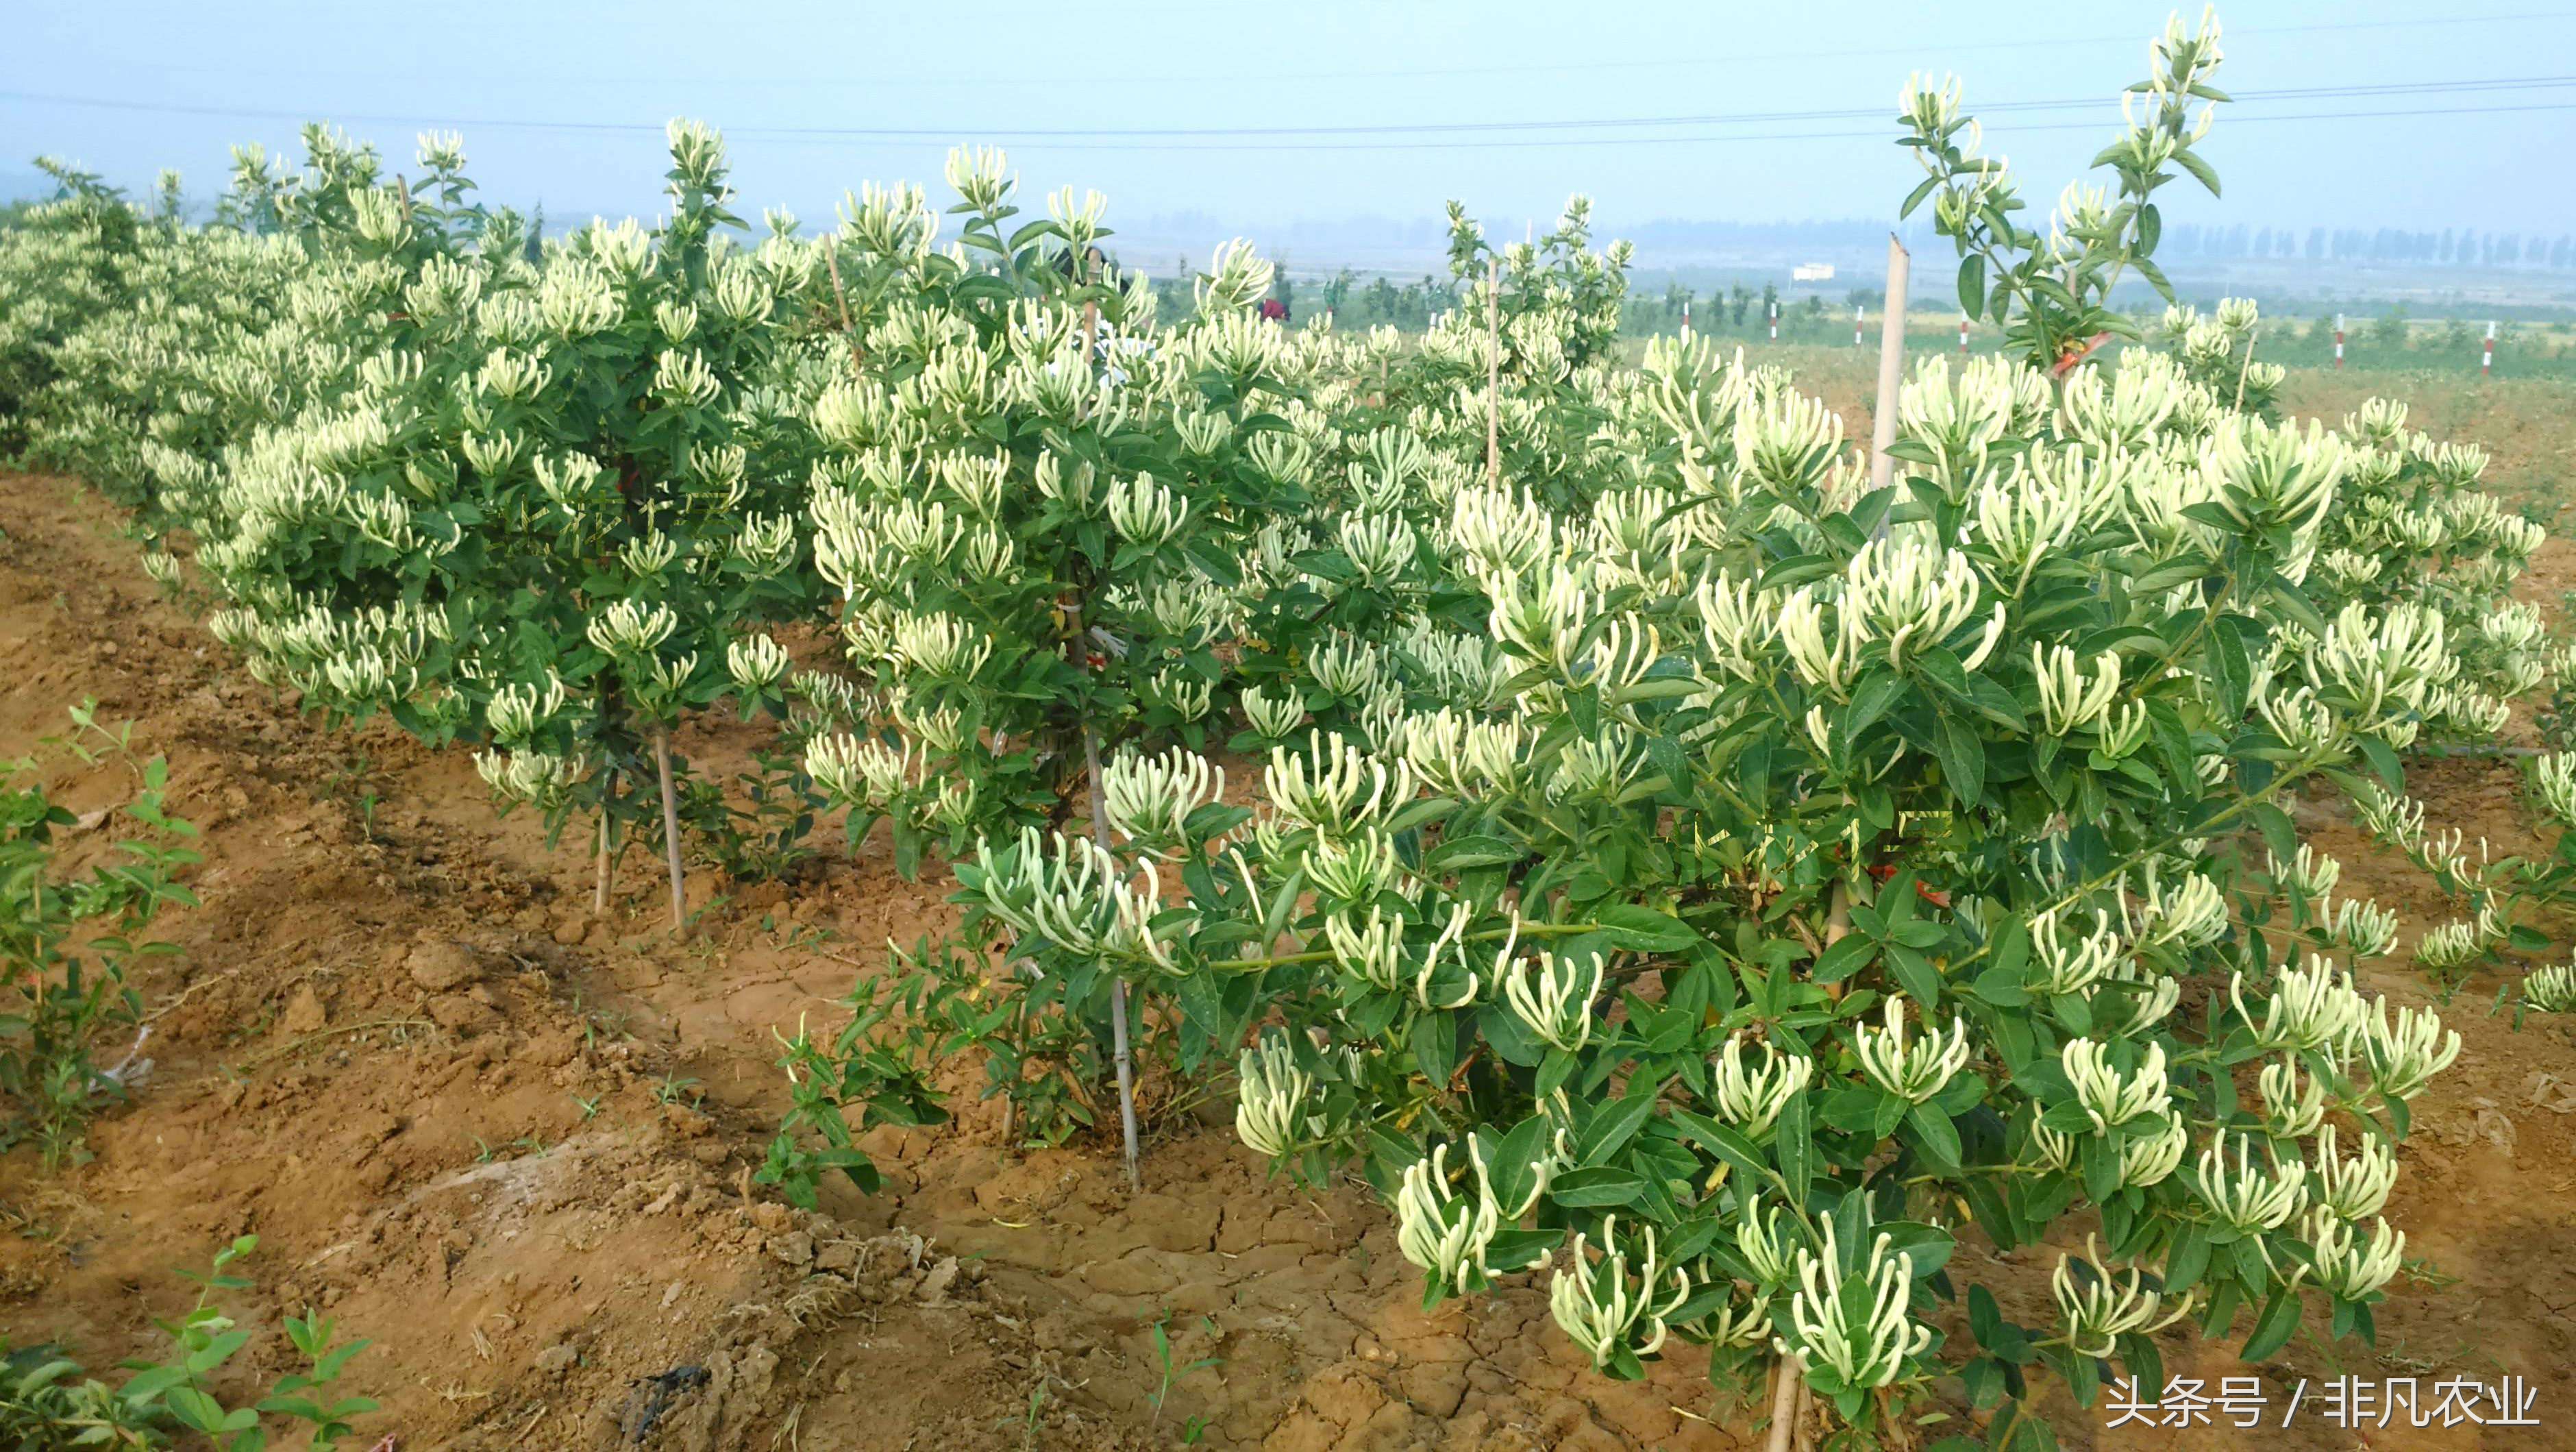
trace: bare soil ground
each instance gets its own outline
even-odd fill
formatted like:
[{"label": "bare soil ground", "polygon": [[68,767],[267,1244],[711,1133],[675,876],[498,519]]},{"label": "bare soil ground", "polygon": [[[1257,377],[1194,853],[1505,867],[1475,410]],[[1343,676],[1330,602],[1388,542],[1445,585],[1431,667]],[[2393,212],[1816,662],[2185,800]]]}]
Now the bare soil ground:
[{"label": "bare soil ground", "polygon": [[[200,909],[165,922],[182,949],[144,982],[155,1068],[132,1103],[92,1124],[89,1163],[48,1174],[24,1148],[0,1164],[0,1324],[14,1340],[58,1339],[96,1366],[161,1348],[153,1325],[192,1294],[172,1275],[243,1232],[262,1237],[240,1306],[262,1330],[310,1302],[377,1344],[352,1366],[350,1385],[385,1402],[365,1428],[403,1448],[969,1449],[1246,1448],[1723,1448],[1753,1444],[1759,1411],[1721,1396],[1687,1348],[1638,1385],[1591,1377],[1530,1285],[1427,1315],[1385,1215],[1359,1191],[1312,1195],[1270,1180],[1214,1116],[1169,1115],[1150,1146],[1146,1193],[1130,1198],[1104,1145],[1027,1153],[1004,1145],[997,1114],[961,1095],[955,1126],[875,1137],[885,1192],[830,1194],[822,1216],[791,1211],[748,1183],[783,1101],[773,1029],[825,1024],[884,943],[946,926],[945,880],[901,883],[876,843],[792,889],[755,885],[709,907],[693,942],[662,932],[660,885],[632,859],[612,912],[591,916],[587,864],[522,816],[496,823],[463,753],[429,754],[387,729],[331,734],[252,681],[142,571],[107,507],[69,481],[0,475],[0,757],[34,751],[85,697],[171,763],[174,807],[204,827]],[[2114,1433],[2061,1397],[2051,1413],[2069,1446],[2576,1446],[2576,1182],[2576,1032],[2488,1016],[2492,976],[2466,984],[2443,1011],[2469,1046],[2421,1104],[2392,1214],[2429,1270],[2396,1286],[2376,1348],[2301,1340],[2263,1370],[2267,1379],[2524,1374],[2542,1391],[2538,1433],[2348,1432],[2305,1418],[2286,1431]],[[2439,823],[2508,845],[2528,838],[2508,761],[2426,763],[2416,781]],[[2402,909],[2411,935],[2449,915],[2419,874],[2371,849],[2321,804],[2308,822],[2347,866],[2346,887]],[[2005,1256],[2009,1311],[2043,1322],[2053,1251]],[[78,812],[115,800],[123,767],[56,762],[58,796]],[[2168,1332],[2168,1365],[2210,1379],[2240,1371],[2224,1354]],[[2576,582],[2576,548],[2552,541],[2531,592],[2549,601]],[[2399,960],[2372,972],[2370,986],[2413,1004],[2438,995]],[[1217,1360],[1168,1386],[1150,1335],[1162,1323],[1177,1367]]]}]

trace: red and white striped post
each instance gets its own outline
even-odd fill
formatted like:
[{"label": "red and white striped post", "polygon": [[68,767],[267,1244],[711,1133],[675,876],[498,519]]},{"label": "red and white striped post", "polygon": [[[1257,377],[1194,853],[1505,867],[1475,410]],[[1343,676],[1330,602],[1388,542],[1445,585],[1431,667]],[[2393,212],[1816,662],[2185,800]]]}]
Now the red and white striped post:
[{"label": "red and white striped post", "polygon": [[1336,310],[1332,305],[1328,305],[1326,311],[1326,322],[1328,332],[1334,323]]},{"label": "red and white striped post", "polygon": [[1686,342],[1690,339],[1693,331],[1691,315],[1691,303],[1687,296],[1682,305],[1680,325],[1680,336]]},{"label": "red and white striped post", "polygon": [[2334,330],[2334,367],[2340,369],[2344,366],[2346,324],[2344,315],[2338,313]]},{"label": "red and white striped post", "polygon": [[1775,300],[1769,305],[1768,310],[1769,341],[1776,343],[1778,339],[1778,329],[1779,309],[1778,304]]},{"label": "red and white striped post", "polygon": [[1864,346],[1864,327],[1865,307],[1855,304],[1855,347]]},{"label": "red and white striped post", "polygon": [[2484,338],[2481,371],[2482,378],[2491,377],[2497,329],[2496,322],[2489,321]]},{"label": "red and white striped post", "polygon": [[1966,355],[1969,351],[1969,338],[1970,318],[1963,312],[1959,325],[1959,354]]}]

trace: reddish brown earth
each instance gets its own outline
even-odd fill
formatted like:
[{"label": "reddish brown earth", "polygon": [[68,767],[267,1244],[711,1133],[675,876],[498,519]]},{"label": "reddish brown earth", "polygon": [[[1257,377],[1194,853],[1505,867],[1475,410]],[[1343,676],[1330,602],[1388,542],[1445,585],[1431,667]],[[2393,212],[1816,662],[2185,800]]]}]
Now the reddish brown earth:
[{"label": "reddish brown earth", "polygon": [[[90,1162],[49,1174],[25,1148],[0,1162],[0,1315],[12,1340],[59,1339],[97,1367],[165,1344],[151,1324],[193,1294],[172,1275],[243,1232],[262,1237],[239,1306],[264,1333],[309,1301],[373,1341],[348,1383],[385,1403],[363,1426],[409,1452],[435,1448],[1070,1449],[1151,1447],[1722,1448],[1748,1444],[1759,1411],[1720,1397],[1687,1350],[1635,1386],[1590,1377],[1530,1286],[1426,1314],[1384,1214],[1358,1190],[1312,1195],[1265,1176],[1215,1117],[1172,1116],[1149,1147],[1147,1193],[1130,1199],[1101,1145],[1028,1153],[1005,1147],[996,1114],[960,1096],[961,1122],[933,1133],[878,1135],[884,1194],[830,1193],[822,1216],[791,1211],[748,1183],[783,1100],[773,1030],[835,1023],[836,1001],[884,943],[947,925],[944,882],[901,883],[876,845],[793,888],[751,887],[709,909],[690,943],[662,931],[660,886],[632,859],[608,919],[590,916],[586,863],[522,816],[496,822],[465,756],[427,753],[387,729],[330,734],[248,679],[143,573],[105,506],[64,480],[0,477],[0,757],[36,751],[84,697],[170,763],[175,808],[204,828],[199,909],[164,921],[183,950],[144,981],[156,1067],[133,1102],[92,1124]],[[2576,1036],[2565,1023],[2491,1018],[2492,975],[2464,986],[2443,1010],[2469,1047],[2422,1102],[2392,1214],[2433,1273],[2398,1283],[2376,1348],[2295,1342],[2267,1378],[2523,1373],[2543,1392],[2536,1435],[2340,1431],[2306,1418],[2284,1434],[2113,1433],[2061,1398],[2050,1412],[2069,1446],[2576,1446],[2576,1272]],[[2416,779],[2437,820],[2505,845],[2529,838],[2509,761],[2427,763]],[[2355,890],[2402,909],[2414,933],[2449,914],[2423,880],[2314,805],[2306,815]],[[76,812],[114,801],[124,767],[87,768],[54,752],[50,780]],[[2053,1251],[2007,1257],[2008,1310],[2043,1322]],[[2552,542],[2532,591],[2546,600],[2576,582],[2576,551]],[[2238,1368],[2168,1332],[2168,1365],[2213,1380]],[[2370,982],[2405,1003],[2437,994],[2401,962]],[[1217,1359],[1166,1389],[1150,1328],[1165,1324],[1179,1365]],[[638,1436],[655,1398],[644,1378],[701,1369]],[[739,743],[706,737],[683,745],[717,757]]]}]

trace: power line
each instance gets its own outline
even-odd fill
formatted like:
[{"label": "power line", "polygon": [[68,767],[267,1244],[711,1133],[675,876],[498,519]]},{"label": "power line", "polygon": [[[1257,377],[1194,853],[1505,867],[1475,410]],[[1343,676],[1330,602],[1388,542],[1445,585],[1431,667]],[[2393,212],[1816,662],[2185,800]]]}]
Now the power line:
[{"label": "power line", "polygon": [[[1815,139],[1884,135],[1886,130],[1664,136],[1560,136],[1513,140],[1246,141],[1238,138],[1320,137],[1394,137],[1536,131],[1639,130],[1682,127],[1772,125],[1842,120],[1895,119],[1892,106],[1862,108],[1488,122],[1392,123],[1332,126],[1111,128],[827,127],[756,125],[728,128],[729,135],[800,142],[867,141],[940,143],[971,137],[1042,150],[1157,151],[1308,151],[1485,149]],[[2235,94],[2245,104],[2553,89],[2576,86],[2576,74],[2249,90]],[[337,119],[349,125],[449,125],[482,130],[532,130],[611,135],[662,134],[655,123],[414,114],[350,113]],[[155,102],[38,92],[0,91],[0,100],[122,111],[301,122],[311,113],[284,109]],[[2230,113],[2229,122],[2468,114],[2569,109],[2552,104],[2283,114]],[[1994,102],[1971,108],[1985,114],[2017,114],[2107,106],[2111,98],[2093,97]],[[1987,129],[2002,132],[2071,129],[2099,123],[2011,123]]]}]

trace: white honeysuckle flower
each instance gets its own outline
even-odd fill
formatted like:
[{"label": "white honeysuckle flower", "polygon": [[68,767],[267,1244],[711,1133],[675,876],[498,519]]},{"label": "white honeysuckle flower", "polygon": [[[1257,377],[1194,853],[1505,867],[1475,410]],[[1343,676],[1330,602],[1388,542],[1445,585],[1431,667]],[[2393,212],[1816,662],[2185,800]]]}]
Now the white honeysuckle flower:
[{"label": "white honeysuckle flower", "polygon": [[1243,692],[1239,698],[1248,723],[1256,736],[1275,743],[1285,740],[1306,720],[1306,709],[1303,699],[1290,689],[1273,695],[1266,687],[1255,687]]},{"label": "white honeysuckle flower", "polygon": [[658,576],[678,558],[679,546],[670,536],[656,529],[628,541],[619,549],[618,558],[630,574],[640,577]]},{"label": "white honeysuckle flower", "polygon": [[[1309,879],[1322,895],[1350,903],[1368,902],[1395,885],[1401,870],[1392,839],[1376,831],[1363,831],[1351,836],[1317,839],[1310,847],[1305,860]],[[1424,976],[1426,984],[1432,965],[1426,961]],[[1473,997],[1472,979],[1467,997]]]},{"label": "white honeysuckle flower", "polygon": [[1306,667],[1310,676],[1332,696],[1351,700],[1370,694],[1386,678],[1387,666],[1381,654],[1373,645],[1352,636],[1338,636],[1313,649],[1307,658]]},{"label": "white honeysuckle flower", "polygon": [[2330,936],[2350,951],[2356,959],[2384,955],[2394,946],[2399,926],[2398,915],[2367,900],[2347,900],[2335,908],[2329,925],[2325,907],[2320,906],[2319,922],[2328,925]]},{"label": "white honeysuckle flower", "polygon": [[2425,969],[2439,973],[2462,967],[2481,955],[2483,947],[2473,923],[2456,921],[2431,927],[2419,940],[2415,949],[2415,960]]},{"label": "white honeysuckle flower", "polygon": [[2166,1119],[2160,1129],[2152,1134],[2133,1134],[2121,1142],[2119,1183],[2122,1188],[2145,1188],[2162,1182],[2177,1169],[2188,1148],[2189,1132],[2182,1118],[2177,1115]]},{"label": "white honeysuckle flower", "polygon": [[797,535],[794,521],[790,516],[753,514],[746,517],[731,546],[732,556],[756,576],[773,576],[784,572],[794,561],[797,550]]},{"label": "white honeysuckle flower", "polygon": [[[1857,613],[1868,625],[1874,637],[1886,645],[1890,664],[1902,666],[1909,647],[1918,651],[1937,646],[1977,615],[1980,584],[1970,560],[1959,552],[1911,539],[1899,541],[1892,538],[1867,541],[1846,568],[1840,611]],[[2003,620],[2001,602],[1981,644],[1970,651],[1962,664],[1973,672],[2000,638]]]},{"label": "white honeysuckle flower", "polygon": [[2199,1155],[2191,1180],[2195,1194],[2221,1224],[2244,1235],[2257,1235],[2280,1227],[2292,1219],[2307,1204],[2307,1187],[2302,1168],[2295,1160],[2284,1166],[2276,1161],[2259,1170],[2252,1162],[2252,1137],[2238,1135],[2236,1161],[2231,1171],[2224,1149],[2222,1136]]},{"label": "white honeysuckle flower", "polygon": [[521,401],[533,398],[546,387],[552,376],[551,370],[536,355],[503,348],[493,348],[477,376],[477,387],[492,398],[508,401]]},{"label": "white honeysuckle flower", "polygon": [[2316,1163],[2313,1169],[2315,1202],[2319,1208],[2348,1221],[2358,1221],[2381,1211],[2400,1171],[2392,1145],[2374,1135],[2363,1135],[2357,1154],[2348,1160],[2339,1155],[2337,1127],[2329,1123],[2319,1132],[2316,1142]]},{"label": "white honeysuckle flower", "polygon": [[2105,757],[2116,761],[2132,755],[2146,740],[2152,717],[2144,701],[2130,701],[2117,706],[2096,724],[2098,749]]},{"label": "white honeysuckle flower", "polygon": [[2142,1115],[2167,1116],[2170,1112],[2170,1100],[2162,1044],[2150,1043],[2136,1070],[2124,1075],[2112,1065],[2110,1047],[2087,1037],[2070,1040],[2061,1051],[2061,1064],[2080,1104],[2100,1134]]},{"label": "white honeysuckle flower", "polygon": [[722,385],[713,368],[699,351],[693,349],[685,353],[666,351],[658,355],[652,391],[657,397],[681,406],[702,408],[712,404],[722,391]]},{"label": "white honeysuckle flower", "polygon": [[654,657],[647,662],[647,676],[663,695],[674,697],[680,695],[695,674],[699,658],[696,652],[687,652],[674,658]]},{"label": "white honeysuckle flower", "polygon": [[1109,823],[1125,837],[1155,844],[1181,845],[1188,840],[1186,821],[1196,810],[1223,798],[1224,771],[1202,756],[1175,746],[1158,757],[1122,751],[1105,766],[1102,776],[1104,809]]},{"label": "white honeysuckle flower", "polygon": [[497,690],[486,711],[486,719],[496,739],[510,743],[526,742],[564,709],[567,699],[564,683],[550,671],[545,683],[509,683]]},{"label": "white honeysuckle flower", "polygon": [[2562,826],[2576,827],[2576,752],[2561,752],[2537,758],[2534,763],[2534,789],[2540,805]]},{"label": "white honeysuckle flower", "polygon": [[2356,601],[2347,604],[2328,624],[2326,633],[2304,657],[2303,668],[2311,686],[2362,724],[2365,731],[2378,731],[2423,708],[2432,689],[2448,683],[2461,668],[2448,649],[2443,616],[2429,608],[2401,603],[2373,610]]},{"label": "white honeysuckle flower", "polygon": [[1594,1026],[1593,1005],[1600,992],[1606,974],[1606,960],[1598,954],[1587,955],[1582,961],[1562,960],[1552,953],[1537,954],[1535,976],[1530,959],[1514,957],[1500,971],[1504,1002],[1518,1020],[1541,1041],[1568,1054],[1577,1053],[1589,1042]]},{"label": "white honeysuckle flower", "polygon": [[1790,1098],[1808,1085],[1814,1073],[1813,1059],[1802,1053],[1782,1054],[1766,1040],[1753,1041],[1762,1056],[1759,1068],[1747,1067],[1743,1036],[1730,1036],[1720,1054],[1711,1060],[1712,1076],[1710,1099],[1720,1119],[1740,1129],[1749,1138],[1758,1139],[1769,1133]]},{"label": "white honeysuckle flower", "polygon": [[1406,923],[1402,917],[1387,918],[1377,904],[1371,904],[1364,920],[1344,911],[1326,917],[1326,939],[1339,965],[1381,991],[1394,992],[1405,986],[1410,977],[1405,961],[1403,939]]},{"label": "white honeysuckle flower", "polygon": [[2185,872],[2178,883],[2166,884],[2157,864],[2151,863],[2142,871],[2132,915],[2131,935],[2141,948],[2171,947],[2187,950],[2208,945],[2224,933],[2228,922],[2226,903],[2213,880],[2197,872]]},{"label": "white honeysuckle flower", "polygon": [[1496,1266],[1489,1258],[1494,1239],[1507,1223],[1518,1221],[1533,1210],[1551,1175],[1554,1163],[1543,1156],[1533,1167],[1533,1187],[1523,1204],[1506,1207],[1496,1199],[1484,1142],[1472,1132],[1465,1141],[1465,1158],[1476,1183],[1472,1198],[1451,1187],[1446,1142],[1406,1169],[1395,1197],[1399,1249],[1426,1277],[1452,1295],[1483,1289],[1499,1275],[1530,1269],[1546,1259],[1544,1250],[1535,1250],[1525,1262]]},{"label": "white honeysuckle flower", "polygon": [[2560,1013],[2576,1011],[2576,969],[2566,964],[2552,964],[2533,970],[2524,977],[2522,988],[2524,1000],[2533,1008],[2543,1012]]},{"label": "white honeysuckle flower", "polygon": [[[1700,582],[1693,597],[1703,624],[1703,636],[1714,664],[1748,683],[1760,679],[1763,671],[1761,657],[1763,646],[1773,633],[1773,625],[1766,617],[1773,613],[1763,608],[1761,594],[1751,582],[1734,580],[1722,571]],[[1821,650],[1821,631],[1813,639]],[[1816,676],[1810,675],[1810,684],[1821,683]]]},{"label": "white honeysuckle flower", "polygon": [[669,606],[657,602],[649,604],[631,599],[619,599],[588,620],[585,634],[590,643],[605,654],[626,659],[650,654],[671,636],[678,627],[678,617]]},{"label": "white honeysuckle flower", "polygon": [[2318,1284],[2340,1300],[2359,1301],[2383,1289],[2402,1268],[2406,1236],[2380,1217],[2366,1241],[2361,1239],[2352,1223],[2321,1206],[2312,1214],[2306,1228],[2313,1247],[2312,1262]]},{"label": "white honeysuckle flower", "polygon": [[2093,670],[2088,676],[2075,652],[2062,645],[2051,647],[2033,644],[2032,665],[2039,692],[2043,728],[2052,735],[2064,736],[2102,721],[2111,709],[2121,687],[2121,667],[2117,653],[2104,651],[2095,661]]},{"label": "white honeysuckle flower", "polygon": [[1150,549],[1159,547],[1176,537],[1188,520],[1192,507],[1188,499],[1156,482],[1150,473],[1139,473],[1109,487],[1105,502],[1109,521],[1122,540]]},{"label": "white honeysuckle flower", "polygon": [[1310,731],[1307,752],[1294,753],[1284,746],[1274,747],[1265,777],[1265,795],[1282,818],[1328,837],[1344,834],[1391,817],[1416,795],[1412,770],[1399,758],[1392,768],[1356,748],[1340,736]]},{"label": "white honeysuckle flower", "polygon": [[2360,1049],[2372,1072],[2374,1091],[2388,1100],[2408,1100],[2459,1057],[2463,1043],[2457,1031],[2445,1031],[2439,1019],[2430,1009],[2401,1008],[2391,1023],[2385,998],[2373,1002],[2361,1018]]},{"label": "white honeysuckle flower", "polygon": [[1810,687],[1826,691],[1837,699],[1846,699],[1862,668],[1861,653],[1870,642],[1866,627],[1857,613],[1835,608],[1830,643],[1825,622],[1826,604],[1813,586],[1800,586],[1779,602],[1774,625],[1775,633],[1800,678]]},{"label": "white honeysuckle flower", "polygon": [[903,665],[943,679],[964,680],[973,677],[993,654],[993,641],[970,623],[944,613],[921,615],[906,613],[896,615],[892,629],[892,658]]},{"label": "white honeysuckle flower", "polygon": [[2321,900],[2329,896],[2340,880],[2341,863],[2333,857],[2316,851],[2310,844],[2301,843],[2292,862],[2285,863],[2275,854],[2267,854],[2269,873],[2280,885],[2292,888],[2305,897]]},{"label": "white honeysuckle flower", "polygon": [[2113,1356],[2121,1335],[2150,1336],[2188,1315],[2196,1298],[2187,1292],[2170,1311],[2165,1311],[2162,1293],[2146,1287],[2142,1273],[2133,1267],[2120,1279],[2099,1270],[2101,1262],[2097,1245],[2088,1237],[2086,1258],[2095,1273],[2079,1282],[2069,1256],[2062,1255],[2052,1279],[2052,1291],[2066,1329],[2067,1344],[2077,1355],[2094,1358]]},{"label": "white honeysuckle flower", "polygon": [[571,790],[585,775],[583,762],[543,751],[518,751],[509,753],[477,752],[475,758],[478,773],[500,801],[526,803],[551,811],[564,805]]},{"label": "white honeysuckle flower", "polygon": [[2054,996],[2083,994],[2104,977],[2124,954],[2121,936],[2107,909],[2095,908],[2092,931],[2084,934],[2079,926],[2062,920],[2060,914],[2070,909],[2061,903],[2034,916],[2029,923],[2034,960],[2042,972],[2032,981],[2035,991]]},{"label": "white honeysuckle flower", "polygon": [[2323,1081],[2314,1075],[2301,1079],[2299,1059],[2287,1054],[2277,1061],[2263,1066],[2257,1083],[2265,1108],[2263,1119],[2265,1130],[2276,1140],[2296,1140],[2317,1132],[2326,1111]]},{"label": "white honeysuckle flower", "polygon": [[1616,1214],[1603,1218],[1599,1262],[1589,1259],[1589,1239],[1583,1232],[1575,1235],[1570,1265],[1553,1273],[1550,1290],[1551,1311],[1560,1328],[1591,1358],[1596,1369],[1606,1369],[1623,1349],[1640,1358],[1655,1355],[1668,1336],[1667,1317],[1689,1299],[1693,1285],[1687,1270],[1662,1262],[1653,1225],[1642,1229],[1643,1252],[1632,1273],[1629,1257],[1619,1246]]},{"label": "white honeysuckle flower", "polygon": [[1239,1080],[1235,1123],[1238,1137],[1244,1144],[1272,1160],[1285,1160],[1322,1141],[1327,1126],[1317,1109],[1314,1079],[1299,1067],[1285,1034],[1265,1032],[1255,1047],[1245,1049],[1238,1060]]},{"label": "white honeysuckle flower", "polygon": [[2334,966],[2322,956],[2310,954],[2303,969],[2282,968],[2272,984],[2272,993],[2259,1019],[2246,1004],[2243,992],[2246,976],[2240,971],[2231,975],[2229,999],[2239,1017],[2253,1030],[2258,1049],[2310,1052],[2344,1040],[2358,1031],[2369,1007],[2353,987],[2349,970],[2338,980]]},{"label": "white honeysuckle flower", "polygon": [[[2031,1147],[2036,1154],[2038,1168],[2049,1171],[2065,1171],[2075,1166],[2081,1149],[2076,1136],[2051,1129],[2043,1123],[2032,1121]],[[2132,1142],[2124,1143],[2124,1150],[2129,1146]]]},{"label": "white honeysuckle flower", "polygon": [[568,512],[585,502],[604,471],[594,459],[582,454],[567,454],[560,456],[538,456],[534,462],[534,472],[541,489],[551,501]]},{"label": "white honeysuckle flower", "polygon": [[1783,1233],[1784,1206],[1758,1199],[1746,1207],[1734,1233],[1734,1242],[1758,1280],[1768,1290],[1786,1283],[1794,1273],[1801,1247],[1792,1229]]},{"label": "white honeysuckle flower", "polygon": [[793,665],[784,648],[769,636],[756,634],[728,644],[726,659],[728,676],[737,688],[746,693],[757,694],[772,689],[786,678]]},{"label": "white honeysuckle flower", "polygon": [[1971,1053],[1963,1017],[1956,1016],[1950,1029],[1926,1028],[1918,1038],[1909,1034],[1902,995],[1890,994],[1885,1000],[1882,1028],[1874,1030],[1865,1024],[1854,1025],[1855,1052],[1866,1075],[1883,1091],[1917,1105],[1934,1098],[1967,1062]]},{"label": "white honeysuckle flower", "polygon": [[1856,1314],[1844,1294],[1845,1278],[1832,1217],[1821,1222],[1821,1250],[1798,1249],[1795,1269],[1801,1286],[1791,1301],[1791,1320],[1797,1339],[1775,1338],[1774,1348],[1781,1357],[1800,1357],[1808,1367],[1829,1367],[1846,1386],[1861,1391],[1892,1383],[1900,1375],[1904,1362],[1929,1347],[1934,1328],[1914,1323],[1907,1312],[1914,1270],[1910,1253],[1892,1251],[1893,1237],[1879,1232],[1858,1278],[1868,1288],[1867,1305]]},{"label": "white honeysuckle flower", "polygon": [[894,747],[880,741],[839,733],[818,737],[808,744],[803,759],[804,768],[827,799],[834,804],[883,811],[909,788],[912,764],[909,745]]}]

